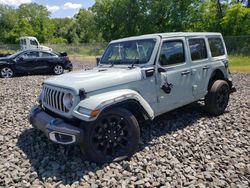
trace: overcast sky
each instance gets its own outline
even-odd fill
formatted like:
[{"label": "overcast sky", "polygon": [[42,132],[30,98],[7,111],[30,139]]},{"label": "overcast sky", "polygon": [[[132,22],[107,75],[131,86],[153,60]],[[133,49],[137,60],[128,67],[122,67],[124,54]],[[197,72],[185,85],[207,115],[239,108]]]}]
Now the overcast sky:
[{"label": "overcast sky", "polygon": [[42,5],[46,6],[51,13],[51,17],[56,18],[71,17],[76,13],[78,12],[80,8],[87,8],[91,6],[95,3],[95,0],[0,0],[0,4],[5,4],[17,7],[18,6],[23,3],[28,3],[35,2]]}]

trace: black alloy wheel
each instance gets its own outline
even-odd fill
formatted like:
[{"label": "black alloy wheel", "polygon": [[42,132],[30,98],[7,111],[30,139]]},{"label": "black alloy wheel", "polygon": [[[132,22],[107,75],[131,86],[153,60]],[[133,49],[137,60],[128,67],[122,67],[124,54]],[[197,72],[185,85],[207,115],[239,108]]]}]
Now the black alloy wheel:
[{"label": "black alloy wheel", "polygon": [[227,82],[223,80],[216,80],[212,85],[208,92],[208,93],[205,98],[205,106],[208,112],[212,114],[213,115],[219,115],[223,114],[228,104],[229,100],[230,90],[229,86]]},{"label": "black alloy wheel", "polygon": [[86,154],[90,160],[100,163],[104,162],[119,161],[131,156],[136,150],[138,146],[140,134],[139,126],[137,121],[134,116],[130,112],[125,109],[121,108],[117,108],[103,113],[94,125],[86,125],[86,135],[83,143],[83,147]]}]

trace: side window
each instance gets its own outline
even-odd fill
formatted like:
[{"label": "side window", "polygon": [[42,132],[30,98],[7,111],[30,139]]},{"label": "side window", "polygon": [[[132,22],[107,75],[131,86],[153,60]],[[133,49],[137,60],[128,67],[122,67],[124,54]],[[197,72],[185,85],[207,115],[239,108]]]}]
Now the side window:
[{"label": "side window", "polygon": [[223,43],[221,39],[219,38],[208,38],[208,40],[212,56],[212,57],[216,57],[220,56],[225,55],[225,51]]},{"label": "side window", "polygon": [[166,66],[175,64],[184,63],[185,61],[185,53],[183,41],[179,40],[175,41],[168,41],[163,43],[161,50],[160,57],[159,61],[162,66]]},{"label": "side window", "polygon": [[26,45],[26,39],[21,39],[23,45]]},{"label": "side window", "polygon": [[207,56],[207,51],[205,41],[204,39],[189,39],[189,46],[191,54],[191,58],[193,61],[205,59],[209,56]]},{"label": "side window", "polygon": [[40,52],[40,57],[52,57],[56,55],[50,53],[44,52]]},{"label": "side window", "polygon": [[30,44],[36,46],[38,46],[38,44],[36,40],[30,40]]},{"label": "side window", "polygon": [[28,52],[21,55],[22,57],[27,59],[28,58],[35,58],[39,57],[39,53],[37,52],[30,51],[32,52]]}]

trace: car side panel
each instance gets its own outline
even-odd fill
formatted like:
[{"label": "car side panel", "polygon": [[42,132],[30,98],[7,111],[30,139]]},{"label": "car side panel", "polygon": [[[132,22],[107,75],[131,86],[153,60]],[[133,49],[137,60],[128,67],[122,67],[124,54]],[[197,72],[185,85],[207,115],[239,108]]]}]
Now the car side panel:
[{"label": "car side panel", "polygon": [[59,58],[55,57],[39,57],[38,60],[42,70],[45,72],[50,72],[52,71],[54,66],[59,60]]}]

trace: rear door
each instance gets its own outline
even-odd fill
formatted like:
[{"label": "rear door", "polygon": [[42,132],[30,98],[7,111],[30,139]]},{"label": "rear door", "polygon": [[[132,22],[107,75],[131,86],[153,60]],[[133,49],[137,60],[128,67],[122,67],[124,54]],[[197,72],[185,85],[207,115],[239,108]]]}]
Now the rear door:
[{"label": "rear door", "polygon": [[187,38],[188,48],[189,51],[192,70],[192,77],[193,81],[192,86],[192,93],[195,99],[197,100],[204,97],[206,95],[207,91],[207,84],[210,74],[211,76],[211,71],[212,67],[211,65],[211,61],[209,58],[208,50],[208,46],[206,37],[189,37],[191,38]]},{"label": "rear door", "polygon": [[38,63],[40,64],[41,68],[41,70],[46,71],[51,71],[55,65],[58,61],[58,56],[56,54],[48,52],[41,51],[39,54]]},{"label": "rear door", "polygon": [[161,48],[159,56],[158,67],[158,79],[157,84],[158,95],[159,109],[160,109],[158,113],[162,113],[184,105],[188,103],[192,100],[192,90],[191,86],[192,84],[191,69],[189,65],[187,53],[186,54],[187,48],[186,41],[184,37],[172,39],[167,39],[162,42]]}]

